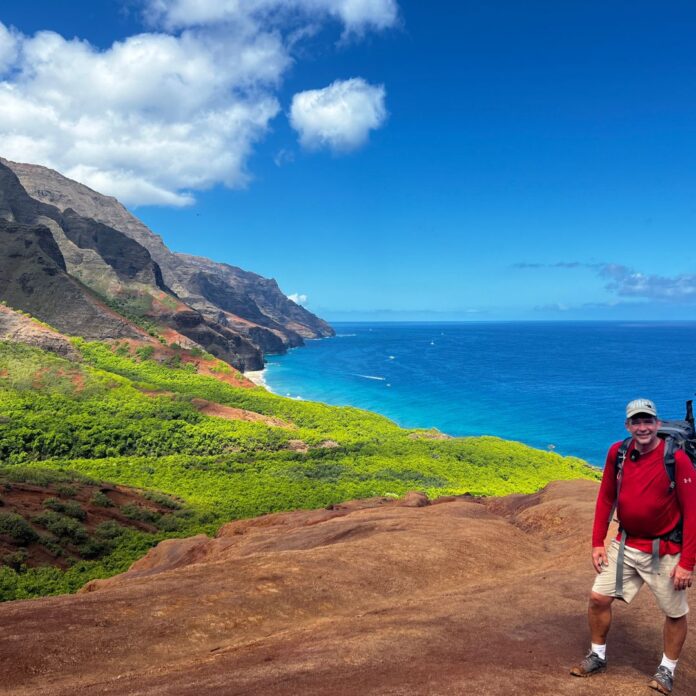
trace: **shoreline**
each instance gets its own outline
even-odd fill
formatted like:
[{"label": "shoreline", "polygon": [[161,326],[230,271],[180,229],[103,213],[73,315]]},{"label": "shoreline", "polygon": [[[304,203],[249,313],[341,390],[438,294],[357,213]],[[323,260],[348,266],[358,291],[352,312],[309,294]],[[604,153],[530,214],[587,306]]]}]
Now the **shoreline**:
[{"label": "shoreline", "polygon": [[[602,471],[604,459],[595,461],[591,458],[573,451],[559,450],[556,444],[532,442],[517,434],[486,432],[453,432],[439,424],[431,424],[426,426],[421,423],[415,424],[404,418],[403,414],[393,414],[373,403],[369,406],[356,403],[355,399],[336,401],[324,394],[312,397],[301,395],[302,388],[298,389],[301,393],[294,396],[280,385],[275,385],[280,391],[274,391],[266,381],[268,366],[264,365],[264,370],[252,371],[244,374],[256,385],[263,387],[269,392],[285,398],[314,401],[329,406],[348,406],[373,413],[389,419],[401,429],[425,431],[434,430],[444,439],[477,438],[497,438],[504,442],[517,442],[536,451],[558,454],[561,458],[570,457],[580,459],[593,469]],[[380,322],[336,322],[338,328],[342,324],[351,327],[361,324],[372,331],[370,325],[385,326]],[[394,325],[402,324],[423,325],[431,324],[444,326],[447,322],[390,322]],[[483,324],[526,323],[540,323],[544,324],[550,322],[510,322],[493,321],[489,322],[461,322],[466,324],[477,323]],[[350,373],[355,376],[371,380],[384,379],[365,374]],[[357,333],[344,334],[337,332],[333,339],[355,337]],[[299,348],[306,348],[306,345],[291,347],[283,357],[289,356]],[[316,339],[306,339],[307,343],[325,340],[323,337]],[[563,323],[571,324],[584,322],[568,321]],[[460,322],[448,322],[455,325]],[[625,322],[615,322],[621,324]]]},{"label": "shoreline", "polygon": [[265,379],[265,375],[267,368],[264,367],[262,370],[251,371],[245,372],[243,374],[245,378],[252,382],[257,386],[261,387],[272,393],[273,393]]}]

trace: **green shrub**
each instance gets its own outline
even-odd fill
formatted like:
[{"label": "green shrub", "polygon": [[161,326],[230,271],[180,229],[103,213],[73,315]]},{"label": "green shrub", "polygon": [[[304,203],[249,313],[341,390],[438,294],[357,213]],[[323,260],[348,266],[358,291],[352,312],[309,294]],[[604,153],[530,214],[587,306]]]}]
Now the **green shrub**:
[{"label": "green shrub", "polygon": [[74,518],[83,521],[86,519],[86,512],[77,501],[67,501],[63,502],[56,498],[51,497],[44,500],[43,502],[43,506],[48,509]]},{"label": "green shrub", "polygon": [[74,497],[78,492],[76,487],[66,484],[58,484],[54,487],[59,496],[66,497]]},{"label": "green shrub", "polygon": [[130,519],[150,523],[154,523],[158,522],[161,516],[158,512],[130,503],[121,507],[121,511],[124,516]]},{"label": "green shrub", "polygon": [[74,518],[65,516],[53,511],[49,510],[33,518],[33,522],[43,527],[61,540],[77,544],[81,544],[87,541],[88,535],[86,529]]},{"label": "green shrub", "polygon": [[[48,487],[54,484],[78,482],[85,484],[95,484],[96,482],[89,477],[81,473],[73,471],[68,471],[39,467],[17,466],[0,466],[0,479],[15,483],[25,483],[42,487]],[[5,490],[12,490],[11,484],[5,484]]]},{"label": "green shrub", "polygon": [[47,535],[39,535],[39,543],[45,547],[52,554],[57,557],[61,557],[66,555],[64,550],[57,541],[53,538]]},{"label": "green shrub", "polygon": [[38,540],[38,535],[29,523],[20,514],[2,512],[0,515],[0,534],[8,536],[15,543],[21,545],[28,545]]},{"label": "green shrub", "polygon": [[172,514],[166,514],[161,516],[159,520],[156,522],[156,526],[161,530],[167,532],[174,532],[180,530],[183,525],[183,520]]},{"label": "green shrub", "polygon": [[90,538],[79,546],[79,552],[81,556],[87,559],[94,559],[102,556],[112,550],[113,544],[102,538]]},{"label": "green shrub", "polygon": [[28,556],[26,549],[20,549],[14,553],[6,554],[0,558],[0,564],[3,564],[17,571],[20,571],[26,568],[26,563]]},{"label": "green shrub", "polygon": [[96,491],[92,497],[90,502],[94,505],[100,507],[112,507],[115,505],[103,491]]},{"label": "green shrub", "polygon": [[95,535],[100,538],[109,540],[116,539],[124,534],[126,529],[113,520],[107,520],[98,525],[95,530]]},{"label": "green shrub", "polygon": [[[151,359],[154,353],[154,347],[150,345],[145,345],[137,348],[135,352],[138,357],[141,361],[145,361]],[[151,335],[156,336],[156,332],[151,332]]]},{"label": "green shrub", "polygon": [[168,495],[154,491],[147,491],[143,493],[143,497],[160,506],[168,509],[177,510],[181,508],[181,504]]}]

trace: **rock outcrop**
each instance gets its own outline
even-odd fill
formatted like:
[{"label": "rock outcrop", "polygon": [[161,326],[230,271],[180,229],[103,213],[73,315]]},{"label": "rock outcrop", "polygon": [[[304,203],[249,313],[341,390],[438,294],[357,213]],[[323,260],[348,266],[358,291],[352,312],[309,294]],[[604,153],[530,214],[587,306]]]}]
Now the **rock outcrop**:
[{"label": "rock outcrop", "polygon": [[28,345],[52,352],[60,356],[74,360],[80,360],[79,352],[75,350],[70,342],[62,334],[47,327],[42,326],[35,321],[18,313],[0,304],[0,340],[4,340]]},{"label": "rock outcrop", "polygon": [[[283,352],[288,348],[302,345],[303,339],[330,336],[334,333],[328,324],[287,298],[280,290],[276,282],[233,266],[198,257],[171,252],[159,237],[125,209],[116,199],[102,195],[45,167],[11,162],[0,158],[0,165],[12,170],[33,202],[41,211],[52,210],[60,213],[63,229],[54,233],[83,250],[83,258],[73,265],[76,270],[86,264],[85,252],[91,250],[127,279],[144,281],[141,268],[146,258],[142,252],[135,253],[136,247],[145,250],[156,266],[153,277],[145,281],[168,290],[200,316],[189,333],[183,317],[167,317],[176,329],[183,333],[220,357],[243,369],[258,369],[263,365],[263,352]],[[104,268],[91,272],[91,280],[81,276],[84,283],[113,291],[115,281]],[[114,255],[114,235],[109,229],[130,239],[132,248],[126,263],[116,264],[127,245],[120,240]],[[68,263],[71,258],[67,249],[62,249]],[[84,229],[86,219],[92,223],[88,231]]]},{"label": "rock outcrop", "polygon": [[[115,696],[323,695],[390,694],[601,695],[626,696],[642,692],[661,655],[661,616],[646,592],[626,612],[617,606],[609,673],[582,681],[567,673],[587,649],[586,598],[594,573],[589,562],[589,538],[597,484],[589,481],[555,482],[536,495],[483,500],[467,497],[443,499],[431,504],[420,494],[398,501],[379,499],[342,504],[328,509],[277,514],[229,523],[212,540],[204,536],[163,542],[122,576],[90,583],[82,594],[0,605],[0,670],[3,693],[14,696],[61,696],[96,693]],[[696,657],[687,647],[680,662],[675,693],[691,694],[696,690]]]}]

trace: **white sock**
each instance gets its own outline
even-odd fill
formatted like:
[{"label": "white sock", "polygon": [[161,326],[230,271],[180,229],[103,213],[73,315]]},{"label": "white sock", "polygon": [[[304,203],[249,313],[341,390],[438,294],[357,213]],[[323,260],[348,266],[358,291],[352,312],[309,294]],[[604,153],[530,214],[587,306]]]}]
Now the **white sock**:
[{"label": "white sock", "polygon": [[601,659],[606,659],[606,644],[599,644],[591,643],[591,648],[592,652],[596,653]]},{"label": "white sock", "polygon": [[676,669],[678,660],[672,660],[666,657],[664,653],[662,659],[660,666],[666,666],[671,672],[673,676]]}]

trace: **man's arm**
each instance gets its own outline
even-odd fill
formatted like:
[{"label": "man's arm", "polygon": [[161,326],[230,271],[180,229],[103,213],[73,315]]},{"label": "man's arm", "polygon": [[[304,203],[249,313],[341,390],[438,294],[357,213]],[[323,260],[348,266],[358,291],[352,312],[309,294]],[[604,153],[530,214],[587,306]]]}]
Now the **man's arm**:
[{"label": "man's arm", "polygon": [[616,499],[617,486],[615,464],[620,443],[616,443],[610,449],[607,455],[602,479],[596,503],[592,537],[592,563],[597,573],[601,572],[602,568],[607,562],[606,549],[604,543],[610,521],[610,515]]}]

